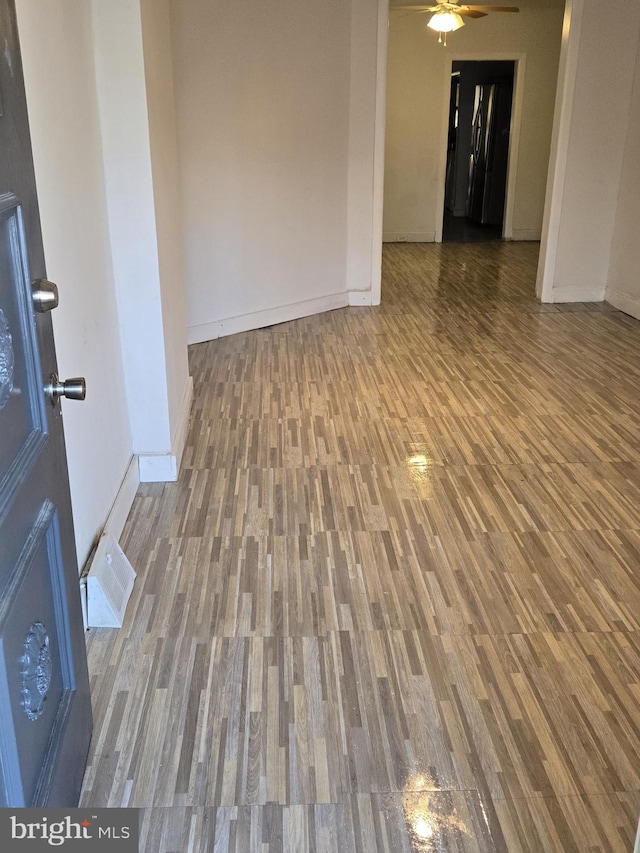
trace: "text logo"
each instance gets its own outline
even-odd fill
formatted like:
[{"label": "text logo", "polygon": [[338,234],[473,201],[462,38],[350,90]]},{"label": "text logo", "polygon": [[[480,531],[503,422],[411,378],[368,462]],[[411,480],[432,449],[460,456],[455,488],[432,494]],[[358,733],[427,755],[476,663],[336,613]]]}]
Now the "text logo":
[{"label": "text logo", "polygon": [[39,853],[46,850],[82,851],[86,853],[96,851],[110,851],[114,853],[138,853],[138,809],[0,809],[0,848],[25,853]]}]

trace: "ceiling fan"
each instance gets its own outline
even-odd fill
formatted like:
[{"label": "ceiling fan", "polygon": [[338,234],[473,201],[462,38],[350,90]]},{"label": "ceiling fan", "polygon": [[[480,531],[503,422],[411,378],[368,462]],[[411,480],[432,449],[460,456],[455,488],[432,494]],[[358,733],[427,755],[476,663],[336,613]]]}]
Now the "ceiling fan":
[{"label": "ceiling fan", "polygon": [[394,6],[391,10],[419,14],[433,13],[426,26],[439,33],[439,42],[443,42],[443,33],[445,47],[447,33],[457,30],[466,24],[462,17],[481,18],[492,12],[505,12],[516,13],[520,11],[518,7],[510,6],[469,5],[445,0],[437,0],[436,5],[426,6]]}]

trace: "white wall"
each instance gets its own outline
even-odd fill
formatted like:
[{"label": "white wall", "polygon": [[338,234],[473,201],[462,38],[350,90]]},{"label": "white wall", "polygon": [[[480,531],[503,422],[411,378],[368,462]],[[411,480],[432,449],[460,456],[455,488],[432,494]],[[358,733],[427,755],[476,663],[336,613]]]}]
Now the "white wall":
[{"label": "white wall", "polygon": [[[222,4],[208,0],[173,0],[172,11],[178,128],[184,220],[188,336],[194,342],[348,303],[347,250],[351,3],[344,0],[283,0],[274,5],[245,0]],[[378,0],[367,0],[375,19]]]},{"label": "white wall", "polygon": [[116,289],[120,310],[124,361],[127,368],[126,391],[135,453],[153,450],[168,452],[171,443],[166,397],[156,391],[166,383],[155,215],[139,3],[134,0],[115,0],[111,3],[93,0],[98,98],[103,144],[106,184]]},{"label": "white wall", "polygon": [[352,0],[348,169],[347,264],[347,288],[350,293],[350,304],[362,304],[379,303],[381,256],[381,199],[377,197],[382,189],[384,130],[384,86],[386,65],[388,0]]},{"label": "white wall", "polygon": [[640,319],[640,243],[637,224],[640,219],[640,52],[636,59],[627,135],[622,170],[622,177],[618,202],[607,287],[605,297],[609,302],[624,311]]},{"label": "white wall", "polygon": [[391,14],[389,39],[384,227],[385,239],[434,240],[442,213],[441,170],[446,139],[450,61],[456,59],[509,58],[525,54],[523,103],[513,204],[512,222],[514,239],[538,239],[541,233],[561,35],[564,0],[521,0],[519,14],[494,13],[483,19],[469,20],[462,29],[450,35],[446,49],[437,42],[437,35],[426,27],[427,15]]},{"label": "white wall", "polygon": [[169,421],[174,451],[181,452],[183,439],[177,434],[185,425],[185,410],[190,406],[192,387],[188,374],[186,335],[186,316],[184,286],[184,268],[175,104],[173,81],[173,66],[170,27],[169,0],[141,0],[141,16],[154,204],[164,339]]},{"label": "white wall", "polygon": [[92,0],[97,85],[112,252],[126,380],[125,385],[134,451],[138,456],[142,481],[176,480],[190,403],[183,307],[180,236],[175,229],[171,198],[176,183],[175,144],[172,138],[173,103],[171,87],[164,93],[166,116],[160,115],[162,88],[171,77],[170,51],[164,58],[161,51],[168,50],[166,5],[160,1],[155,10],[145,4],[145,33],[139,0]]},{"label": "white wall", "polygon": [[60,286],[60,305],[52,314],[60,376],[85,375],[88,389],[85,403],[63,402],[69,473],[79,564],[83,564],[107,517],[131,457],[130,429],[122,389],[124,380],[110,250],[100,136],[96,100],[92,46],[91,9],[85,0],[16,0],[46,261],[48,276]]},{"label": "white wall", "polygon": [[[572,0],[569,9],[573,16],[567,42],[567,75],[569,79],[563,106],[565,121],[560,130],[553,157],[554,164],[553,187],[549,194],[547,218],[549,234],[543,239],[538,289],[542,299],[551,302],[600,301],[604,298],[612,256],[611,252],[620,190],[628,200],[627,175],[623,176],[623,162],[632,102],[632,91],[640,28],[640,3],[630,4],[624,0],[611,0],[607,6],[607,26],[602,25],[602,6],[595,0]],[[627,161],[627,167],[633,175],[633,166]]]},{"label": "white wall", "polygon": [[52,316],[61,376],[85,374],[88,387],[87,399],[82,405],[63,401],[66,443],[79,565],[83,565],[105,524],[118,536],[140,478],[163,480],[176,478],[188,418],[192,387],[188,376],[177,164],[168,9],[168,0],[145,0],[142,12],[138,0],[18,0],[17,9],[48,276],[60,285],[61,303]]}]

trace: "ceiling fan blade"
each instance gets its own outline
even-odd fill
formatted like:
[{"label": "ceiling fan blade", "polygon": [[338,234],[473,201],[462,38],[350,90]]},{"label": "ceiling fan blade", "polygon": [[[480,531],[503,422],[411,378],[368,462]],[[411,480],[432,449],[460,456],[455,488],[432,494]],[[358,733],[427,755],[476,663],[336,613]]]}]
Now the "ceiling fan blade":
[{"label": "ceiling fan blade", "polygon": [[[422,9],[414,7],[393,7],[396,9],[403,9],[407,10],[403,15],[399,15],[402,17],[431,13],[433,11],[430,8]],[[410,9],[412,11],[407,11]]]},{"label": "ceiling fan blade", "polygon": [[511,12],[516,13],[520,11],[519,7],[511,6],[499,6],[473,5],[464,4],[459,14],[464,14],[463,9],[480,11],[484,13],[495,12]]},{"label": "ceiling fan blade", "polygon": [[[511,6],[497,6],[460,4],[457,8],[453,8],[456,4],[451,3],[451,11],[455,11],[459,14],[474,18],[481,17],[491,12],[507,12],[516,13],[520,11],[519,7]],[[419,13],[434,12],[438,11],[442,4],[438,3],[438,5],[411,5],[393,6],[389,9],[393,12],[400,11],[408,13]],[[444,10],[447,10],[445,5]]]}]

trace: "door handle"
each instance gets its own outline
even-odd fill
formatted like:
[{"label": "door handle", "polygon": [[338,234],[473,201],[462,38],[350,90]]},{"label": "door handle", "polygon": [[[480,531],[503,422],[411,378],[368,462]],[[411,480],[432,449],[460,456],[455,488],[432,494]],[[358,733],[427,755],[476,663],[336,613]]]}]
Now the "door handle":
[{"label": "door handle", "polygon": [[44,387],[45,394],[49,399],[53,406],[57,406],[60,397],[76,400],[84,400],[86,396],[86,382],[84,377],[75,377],[67,380],[61,381],[55,373],[51,373],[49,381],[49,384]]},{"label": "door handle", "polygon": [[44,313],[52,310],[58,306],[59,302],[58,288],[54,283],[44,279],[37,279],[32,284],[32,297],[35,310],[40,313]]}]

